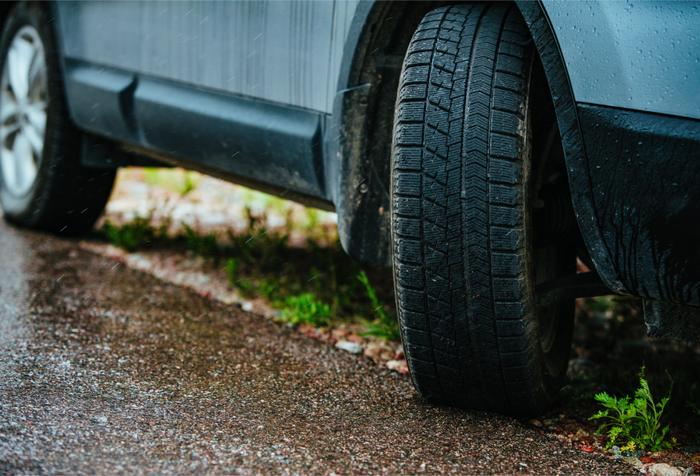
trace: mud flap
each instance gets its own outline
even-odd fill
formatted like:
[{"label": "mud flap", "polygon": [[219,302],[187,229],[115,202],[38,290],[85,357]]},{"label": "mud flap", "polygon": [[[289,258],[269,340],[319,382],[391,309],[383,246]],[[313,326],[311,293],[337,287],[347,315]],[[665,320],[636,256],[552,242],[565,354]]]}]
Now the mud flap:
[{"label": "mud flap", "polygon": [[647,334],[651,337],[666,337],[686,342],[693,343],[700,342],[700,307],[689,306],[675,303],[651,300],[644,300],[643,305],[645,322],[647,327]]}]

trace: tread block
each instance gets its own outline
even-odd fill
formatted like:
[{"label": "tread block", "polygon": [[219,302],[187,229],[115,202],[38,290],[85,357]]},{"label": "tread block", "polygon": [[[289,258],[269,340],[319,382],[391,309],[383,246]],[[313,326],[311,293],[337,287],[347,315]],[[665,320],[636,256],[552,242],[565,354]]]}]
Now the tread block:
[{"label": "tread block", "polygon": [[396,213],[402,216],[420,218],[421,214],[421,206],[420,199],[416,198],[404,197],[399,196],[394,198],[394,209]]},{"label": "tread block", "polygon": [[421,266],[407,263],[395,263],[395,271],[400,285],[413,288],[424,288],[423,271]]},{"label": "tread block", "polygon": [[402,78],[403,84],[414,83],[425,83],[428,81],[429,71],[429,65],[423,65],[421,66],[414,66],[406,68],[403,73]]},{"label": "tread block", "polygon": [[511,319],[520,323],[519,325],[524,326],[523,317],[525,313],[525,307],[522,303],[500,302],[496,302],[494,305],[494,312],[497,319]]},{"label": "tread block", "polygon": [[427,87],[425,83],[421,83],[403,85],[399,93],[399,101],[414,100],[421,100],[425,99],[426,95]]},{"label": "tread block", "polygon": [[396,148],[394,157],[395,159],[394,166],[401,169],[421,171],[422,151],[421,147],[405,147]]},{"label": "tread block", "polygon": [[520,190],[516,187],[505,185],[499,185],[491,185],[489,191],[489,200],[491,204],[498,205],[509,205],[514,206],[520,203],[521,197]]},{"label": "tread block", "polygon": [[505,253],[500,252],[491,254],[491,261],[492,271],[495,275],[511,277],[514,277],[523,271],[524,267],[520,255],[515,253]]},{"label": "tread block", "polygon": [[514,185],[520,183],[522,178],[522,167],[520,164],[500,159],[493,158],[490,162],[488,176],[492,181]]},{"label": "tread block", "polygon": [[520,95],[512,91],[506,90],[501,90],[499,94],[495,96],[493,101],[494,107],[500,110],[510,112],[516,114],[520,114],[521,109],[522,105],[522,100],[520,97]]},{"label": "tread block", "polygon": [[422,258],[421,253],[422,255],[421,245],[419,241],[410,239],[400,238],[396,238],[394,241],[396,259],[404,262],[417,264],[421,264]]},{"label": "tread block", "polygon": [[519,251],[521,246],[522,234],[518,228],[512,227],[490,226],[490,236],[492,249],[502,251],[506,251],[515,253]]},{"label": "tread block", "polygon": [[408,172],[402,172],[397,174],[396,173],[395,188],[396,188],[395,192],[400,193],[405,196],[421,197],[421,177],[418,173]]},{"label": "tread block", "polygon": [[505,226],[520,226],[522,218],[520,209],[512,207],[507,207],[495,205],[490,206],[490,217],[492,225]]},{"label": "tread block", "polygon": [[421,235],[421,220],[416,218],[394,217],[394,227],[396,232],[400,236],[410,238],[414,238],[418,239]]},{"label": "tread block", "polygon": [[520,155],[520,144],[518,139],[514,137],[496,133],[491,133],[490,150],[491,155],[505,158],[513,160],[518,160]]},{"label": "tread block", "polygon": [[506,133],[513,133],[513,131],[517,131],[520,125],[520,118],[516,115],[508,112],[493,110],[491,117],[491,129],[493,132]]},{"label": "tread block", "polygon": [[402,309],[401,316],[402,321],[407,333],[409,333],[415,344],[430,345],[429,334],[418,332],[420,330],[426,331],[430,328],[427,322],[427,315],[421,312],[416,312],[406,309]]},{"label": "tread block", "polygon": [[425,108],[422,102],[405,102],[398,105],[401,121],[423,121]]}]

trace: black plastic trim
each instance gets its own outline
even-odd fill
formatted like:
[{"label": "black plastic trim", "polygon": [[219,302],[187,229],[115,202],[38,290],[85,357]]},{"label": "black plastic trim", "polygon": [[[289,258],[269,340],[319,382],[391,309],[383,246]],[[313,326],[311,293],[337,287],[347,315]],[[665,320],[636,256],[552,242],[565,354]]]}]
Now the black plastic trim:
[{"label": "black plastic trim", "polygon": [[331,197],[326,191],[322,152],[323,114],[269,102],[196,88],[191,85],[149,77],[66,59],[66,88],[73,120],[85,131],[144,150],[158,159],[200,170],[213,175],[326,209],[332,209]]},{"label": "black plastic trim", "polygon": [[583,139],[575,102],[566,67],[552,28],[540,2],[516,0],[516,4],[523,17],[532,37],[543,67],[553,102],[563,148],[572,200],[580,232],[594,266],[604,283],[614,292],[623,293],[625,289],[614,266],[608,249],[604,240],[593,203],[591,178]]},{"label": "black plastic trim", "polygon": [[588,160],[592,186],[593,203],[598,217],[600,230],[606,246],[611,252],[613,266],[627,292],[647,298],[700,306],[700,120],[586,104],[580,104],[578,108]]}]

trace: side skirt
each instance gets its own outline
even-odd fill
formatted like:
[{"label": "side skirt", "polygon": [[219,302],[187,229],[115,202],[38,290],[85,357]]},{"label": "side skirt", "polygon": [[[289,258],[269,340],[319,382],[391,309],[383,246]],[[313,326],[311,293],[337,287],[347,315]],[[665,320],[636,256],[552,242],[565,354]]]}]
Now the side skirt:
[{"label": "side skirt", "polygon": [[[190,168],[322,208],[332,208],[325,184],[322,151],[324,114],[251,98],[219,93],[186,84],[149,77],[65,59],[65,80],[68,102],[73,121],[83,130],[121,144],[132,154],[142,154],[161,161]],[[93,164],[98,159],[93,153],[89,159]]]}]

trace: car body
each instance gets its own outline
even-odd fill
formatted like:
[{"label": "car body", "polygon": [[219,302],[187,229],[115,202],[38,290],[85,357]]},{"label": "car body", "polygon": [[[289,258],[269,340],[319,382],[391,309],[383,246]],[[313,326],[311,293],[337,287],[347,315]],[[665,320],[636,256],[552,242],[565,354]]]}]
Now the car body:
[{"label": "car body", "polygon": [[[394,114],[404,58],[417,25],[440,2],[308,1],[261,1],[251,2],[60,2],[48,5],[55,28],[69,117],[81,132],[81,161],[86,166],[109,169],[150,160],[187,167],[336,212],[343,249],[361,261],[382,265],[390,263],[390,159]],[[647,321],[652,333],[685,332],[676,324],[696,322],[700,307],[700,9],[698,2],[560,2],[548,0],[514,2],[528,31],[546,81],[539,88],[551,103],[563,152],[569,194],[582,246],[580,254],[610,292],[640,296],[647,305]]]},{"label": "car body", "polygon": [[[396,10],[409,17],[407,11],[425,9],[424,5],[345,1],[312,2],[85,2],[59,2],[54,6],[64,62],[67,98],[72,118],[80,128],[104,138],[147,150],[171,161],[338,211],[343,246],[354,256],[374,263],[387,262],[388,169],[376,161],[389,150],[372,151],[374,135],[383,133],[381,111],[370,111],[384,82],[395,81],[401,61],[375,30],[386,27],[382,35],[394,34],[406,25],[387,18]],[[566,142],[565,153],[578,223],[597,271],[612,290],[648,298],[700,305],[700,161],[698,150],[700,138],[700,6],[693,2],[550,2],[518,4],[538,45],[556,101],[558,121]],[[387,49],[376,51],[373,41]]]}]

